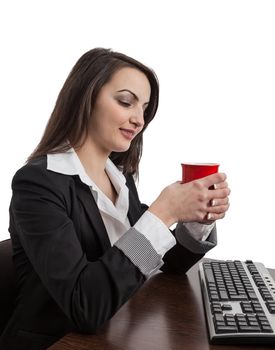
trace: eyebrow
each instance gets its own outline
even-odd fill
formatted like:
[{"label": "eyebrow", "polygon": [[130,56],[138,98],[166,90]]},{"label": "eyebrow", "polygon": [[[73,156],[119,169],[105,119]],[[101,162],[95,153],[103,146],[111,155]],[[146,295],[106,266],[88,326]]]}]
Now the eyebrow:
[{"label": "eyebrow", "polygon": [[[119,92],[126,92],[124,91],[128,92],[133,95],[134,98],[138,101],[139,101],[139,99],[137,95],[135,93],[128,89],[124,89],[116,91]],[[144,103],[144,105],[148,105],[149,104],[149,100],[148,102]]]}]

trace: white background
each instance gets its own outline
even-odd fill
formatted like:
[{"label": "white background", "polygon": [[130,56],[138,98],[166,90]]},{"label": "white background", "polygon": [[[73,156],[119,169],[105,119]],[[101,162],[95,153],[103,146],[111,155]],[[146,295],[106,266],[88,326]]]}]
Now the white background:
[{"label": "white background", "polygon": [[269,267],[275,267],[274,244],[275,187],[274,182],[274,127],[272,122],[275,114],[275,2],[262,0],[172,1],[132,1],[128,0],[92,1],[29,0],[17,1],[0,2],[0,28],[1,42],[0,67],[1,149],[0,214],[0,240],[8,237],[8,208],[11,194],[10,185],[13,174],[25,161],[39,141],[60,89],[70,70],[80,56],[89,49],[100,46],[123,52],[140,60],[154,69],[159,77],[161,90],[159,110],[155,119],[145,134],[144,151],[140,172],[139,190],[141,199],[148,204],[156,197],[163,187],[181,178],[180,163],[184,161],[205,162],[220,162],[222,171],[226,173],[232,191],[230,210],[226,218],[218,223],[219,245],[207,255],[216,258],[243,259],[249,258],[263,262]]}]

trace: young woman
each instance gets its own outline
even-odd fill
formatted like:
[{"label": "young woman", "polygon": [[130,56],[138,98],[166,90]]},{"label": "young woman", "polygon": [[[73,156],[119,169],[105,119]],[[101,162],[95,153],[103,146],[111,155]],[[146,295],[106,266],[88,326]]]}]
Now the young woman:
[{"label": "young woman", "polygon": [[[166,187],[149,207],[140,202],[134,180],[138,173],[138,166],[142,151],[142,141],[143,133],[155,115],[158,105],[159,92],[157,79],[153,71],[130,57],[110,50],[98,48],[88,52],[81,57],[70,73],[58,97],[56,104],[41,141],[25,165],[15,174],[12,184],[13,193],[10,208],[10,231],[14,252],[14,261],[17,274],[18,292],[15,310],[1,338],[1,349],[44,349],[70,331],[92,333],[113,315],[142,285],[156,271],[184,273],[208,251],[216,245],[215,221],[224,217],[229,205],[228,201],[229,191],[225,174],[218,173],[186,184],[174,183]],[[175,223],[179,223],[173,232],[168,228]]]}]

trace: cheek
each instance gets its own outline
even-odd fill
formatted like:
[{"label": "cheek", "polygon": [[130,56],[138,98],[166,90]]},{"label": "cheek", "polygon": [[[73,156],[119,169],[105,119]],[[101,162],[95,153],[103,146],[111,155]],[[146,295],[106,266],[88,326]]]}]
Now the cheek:
[{"label": "cheek", "polygon": [[129,120],[129,111],[128,111],[124,108],[120,106],[115,102],[113,103],[109,103],[101,104],[97,106],[96,112],[94,120],[94,125],[96,130],[101,133],[106,133],[115,132],[115,129],[120,127],[126,122]]},{"label": "cheek", "polygon": [[112,114],[112,119],[111,121],[113,124],[120,125],[124,123],[128,120],[128,116],[129,112],[124,109],[121,108],[121,107],[117,107],[113,109]]}]

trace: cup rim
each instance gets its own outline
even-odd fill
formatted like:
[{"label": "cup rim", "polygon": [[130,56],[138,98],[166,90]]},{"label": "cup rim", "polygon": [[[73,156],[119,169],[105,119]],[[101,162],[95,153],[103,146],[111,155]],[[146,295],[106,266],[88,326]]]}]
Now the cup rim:
[{"label": "cup rim", "polygon": [[199,163],[187,162],[185,163],[181,163],[182,166],[186,165],[199,166],[220,166],[220,164],[218,163]]}]

